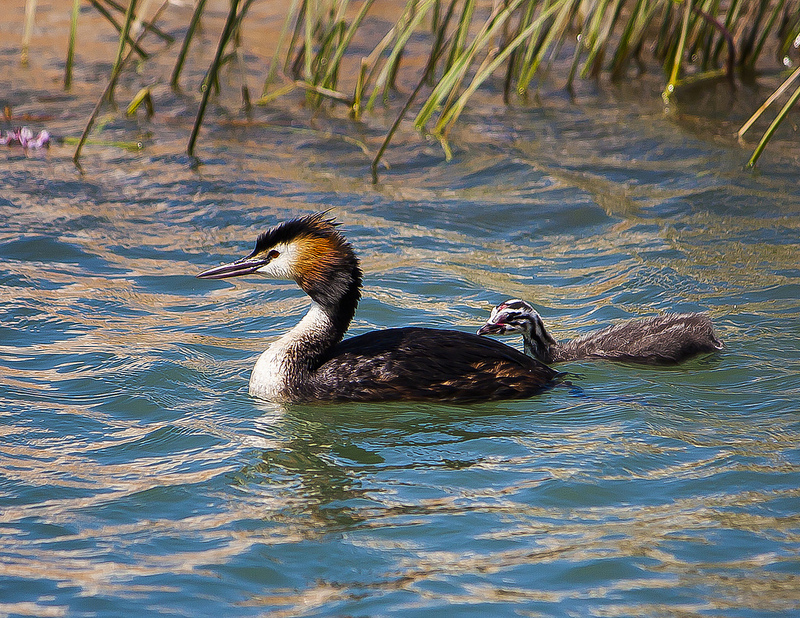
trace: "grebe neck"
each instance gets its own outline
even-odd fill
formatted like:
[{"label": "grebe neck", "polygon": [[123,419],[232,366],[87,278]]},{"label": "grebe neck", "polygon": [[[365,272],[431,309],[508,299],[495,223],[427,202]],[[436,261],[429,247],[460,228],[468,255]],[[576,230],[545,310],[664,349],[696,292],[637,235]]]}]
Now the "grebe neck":
[{"label": "grebe neck", "polygon": [[354,316],[359,301],[362,276],[358,261],[348,244],[342,244],[326,256],[324,278],[311,269],[296,278],[297,283],[313,300],[309,310],[297,325],[270,345],[259,358],[251,375],[249,390],[251,395],[277,401],[292,401],[297,399],[302,387],[310,381],[310,376],[322,363],[327,352],[342,340]]},{"label": "grebe neck", "polygon": [[523,339],[524,345],[524,351],[526,355],[542,360],[542,362],[548,363],[552,362],[552,355],[548,347],[540,344],[543,342],[535,341],[531,338],[530,333],[524,333]]},{"label": "grebe neck", "polygon": [[344,333],[337,327],[336,320],[327,310],[314,301],[308,312],[293,328],[275,341],[262,353],[257,361],[250,378],[249,391],[251,395],[265,398],[275,401],[291,401],[294,394],[300,386],[308,381],[310,375],[319,365],[322,358],[328,350],[341,340]]},{"label": "grebe neck", "polygon": [[[331,346],[341,341],[355,314],[360,297],[360,291],[362,284],[362,273],[359,262],[350,245],[340,237],[334,236],[305,248],[305,252],[300,252],[299,262],[311,262],[310,266],[296,269],[290,276],[313,301],[313,305],[306,318],[324,314],[331,339]],[[321,321],[316,319],[315,323],[321,326]]]},{"label": "grebe neck", "polygon": [[558,344],[544,328],[540,320],[534,333],[523,331],[524,352],[529,356],[536,358],[547,364],[552,363],[557,353]]}]

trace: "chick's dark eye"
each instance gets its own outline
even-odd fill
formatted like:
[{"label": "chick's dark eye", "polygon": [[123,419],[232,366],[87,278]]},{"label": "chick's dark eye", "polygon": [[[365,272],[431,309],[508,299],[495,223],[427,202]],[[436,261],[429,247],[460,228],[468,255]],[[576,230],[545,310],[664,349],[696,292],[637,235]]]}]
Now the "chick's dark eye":
[{"label": "chick's dark eye", "polygon": [[280,254],[281,253],[274,249],[269,251],[268,256],[269,259],[273,259],[277,258]]}]

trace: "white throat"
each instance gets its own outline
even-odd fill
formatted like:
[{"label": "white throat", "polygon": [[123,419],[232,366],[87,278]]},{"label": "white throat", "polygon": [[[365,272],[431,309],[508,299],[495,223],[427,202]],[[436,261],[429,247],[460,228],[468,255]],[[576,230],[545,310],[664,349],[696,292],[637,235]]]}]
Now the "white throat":
[{"label": "white throat", "polygon": [[277,402],[287,402],[292,400],[291,392],[293,387],[304,382],[309,370],[303,361],[321,340],[325,340],[334,327],[328,314],[316,303],[312,302],[310,309],[298,324],[270,345],[259,357],[252,372],[249,384],[249,395]]}]

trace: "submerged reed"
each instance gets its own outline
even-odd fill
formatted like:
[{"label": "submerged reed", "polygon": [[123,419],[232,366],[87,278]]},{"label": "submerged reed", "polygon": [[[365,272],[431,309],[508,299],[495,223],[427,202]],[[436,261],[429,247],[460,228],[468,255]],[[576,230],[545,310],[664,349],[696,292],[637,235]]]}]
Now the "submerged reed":
[{"label": "submerged reed", "polygon": [[[664,74],[664,98],[669,101],[685,84],[701,85],[724,76],[733,81],[738,73],[750,73],[770,63],[779,69],[797,62],[800,39],[800,0],[473,0],[407,0],[391,26],[363,58],[351,50],[376,0],[293,0],[288,3],[285,20],[266,70],[258,104],[264,105],[295,90],[304,90],[309,105],[345,104],[356,120],[380,105],[386,105],[403,70],[417,85],[402,107],[372,162],[373,174],[400,123],[416,104],[413,126],[440,139],[447,155],[447,137],[471,98],[493,76],[503,76],[503,99],[508,103],[525,98],[558,59],[567,87],[576,77],[589,78],[607,74],[611,80],[634,79],[636,70],[648,62],[659,62]],[[199,109],[188,144],[189,155],[193,155],[198,133],[211,92],[219,88],[216,77],[224,63],[242,56],[238,33],[254,0],[231,0],[226,22],[214,57],[202,85]],[[129,35],[132,20],[136,19],[136,0],[129,0],[123,24],[115,24],[120,32],[120,45],[107,95],[110,99],[126,48],[146,58],[146,52]],[[198,0],[177,56],[170,83],[177,88],[189,47],[206,8],[206,0]],[[777,126],[784,120],[800,96],[800,86],[792,92],[751,159],[753,165]],[[428,61],[420,77],[418,69],[404,67],[404,57],[413,39],[415,54],[425,44]],[[124,9],[113,0],[88,0],[114,24],[110,12]],[[341,79],[346,59],[360,66],[350,82]],[[152,32],[168,43],[170,37],[159,30],[152,19],[141,33]],[[245,104],[249,104],[249,95],[242,71],[242,91]],[[65,83],[70,82],[72,54],[70,50]],[[798,76],[796,71],[783,90]]]}]

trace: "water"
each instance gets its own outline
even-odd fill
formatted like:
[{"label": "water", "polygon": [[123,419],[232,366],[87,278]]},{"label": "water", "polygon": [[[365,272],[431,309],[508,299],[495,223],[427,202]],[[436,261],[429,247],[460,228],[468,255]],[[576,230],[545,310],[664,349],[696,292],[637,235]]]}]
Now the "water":
[{"label": "water", "polygon": [[[139,153],[101,145],[87,148],[83,176],[71,165],[72,148],[56,145],[48,153],[1,152],[0,222],[0,615],[424,616],[440,610],[450,615],[800,616],[800,452],[800,251],[800,162],[790,133],[780,137],[756,174],[742,170],[748,151],[734,144],[718,111],[700,102],[708,118],[668,114],[627,86],[594,90],[588,83],[573,103],[553,89],[542,107],[498,109],[491,124],[468,116],[455,137],[455,160],[445,163],[436,144],[425,145],[411,132],[400,136],[378,185],[369,182],[368,160],[357,147],[328,134],[350,131],[348,121],[318,116],[311,133],[291,127],[286,107],[259,111],[247,128],[214,121],[202,132],[199,168],[182,155],[191,119],[181,98],[161,93],[164,115],[152,121]],[[366,292],[350,332],[408,324],[476,330],[496,302],[516,296],[533,301],[554,333],[565,339],[628,317],[668,311],[708,310],[727,348],[672,369],[585,362],[561,365],[575,387],[559,387],[531,400],[469,406],[394,404],[281,407],[249,398],[246,384],[257,353],[304,314],[308,301],[294,284],[250,278],[219,282],[194,279],[196,272],[248,253],[258,232],[281,220],[330,207],[364,262]],[[80,92],[68,104],[46,98],[21,70],[13,84],[2,82],[18,113],[53,113],[48,126],[68,136],[78,133],[94,99]],[[121,139],[137,139],[137,121],[114,120],[106,132]],[[372,140],[381,128],[360,128]]]}]

